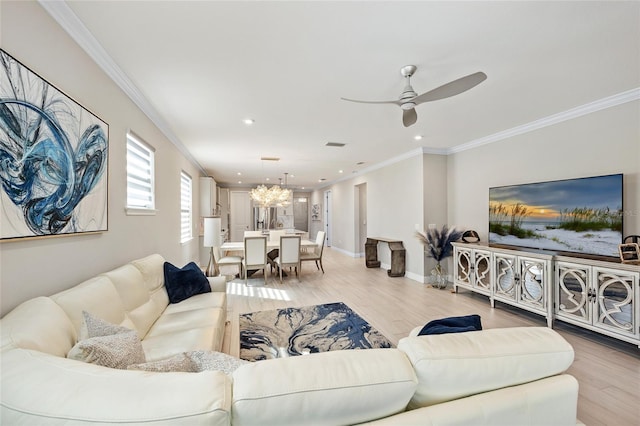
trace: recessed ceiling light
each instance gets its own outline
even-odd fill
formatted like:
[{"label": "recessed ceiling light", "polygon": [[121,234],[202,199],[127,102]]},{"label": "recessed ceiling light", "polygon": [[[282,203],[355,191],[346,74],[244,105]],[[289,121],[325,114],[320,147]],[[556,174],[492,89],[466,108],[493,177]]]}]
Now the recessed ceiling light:
[{"label": "recessed ceiling light", "polygon": [[250,118],[247,118],[243,120],[243,123],[246,125],[250,126],[254,124],[255,122],[256,121]]},{"label": "recessed ceiling light", "polygon": [[303,186],[300,188],[303,190],[306,188]]},{"label": "recessed ceiling light", "polygon": [[288,176],[291,178],[295,178],[295,175],[291,174]]},{"label": "recessed ceiling light", "polygon": [[414,139],[417,141],[422,139],[424,137],[421,135],[417,135],[413,137],[415,138]]},{"label": "recessed ceiling light", "polygon": [[267,177],[266,180],[267,181],[269,181],[271,179]]},{"label": "recessed ceiling light", "polygon": [[240,176],[243,174],[241,172],[237,172],[237,175]]},{"label": "recessed ceiling light", "polygon": [[343,172],[343,170],[339,170],[339,173],[342,174]]},{"label": "recessed ceiling light", "polygon": [[242,184],[242,181],[238,181],[238,184]]}]

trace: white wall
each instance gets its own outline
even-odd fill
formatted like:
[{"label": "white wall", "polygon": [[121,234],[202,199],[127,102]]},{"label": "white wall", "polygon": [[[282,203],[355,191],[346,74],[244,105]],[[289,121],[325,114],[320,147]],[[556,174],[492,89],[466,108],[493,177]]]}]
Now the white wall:
[{"label": "white wall", "polygon": [[640,101],[634,101],[511,138],[448,156],[448,213],[450,222],[478,231],[482,240],[486,242],[488,233],[488,188],[496,186],[620,173],[624,173],[624,235],[640,234]]},{"label": "white wall", "polygon": [[[381,237],[402,240],[406,251],[406,276],[422,282],[424,273],[424,259],[422,246],[415,237],[416,225],[421,226],[424,220],[423,203],[423,159],[421,154],[390,165],[335,184],[314,193],[321,193],[330,188],[332,192],[334,208],[332,214],[333,247],[347,254],[354,256],[359,252],[358,246],[357,218],[355,210],[357,192],[354,187],[366,182],[367,194],[367,232],[369,237]],[[380,244],[378,248],[378,258],[384,265],[390,265],[390,253],[386,245]]]},{"label": "white wall", "polygon": [[[162,254],[167,260],[180,266],[198,258],[198,238],[180,245],[180,171],[184,169],[194,180],[194,194],[199,193],[198,171],[101,70],[70,38],[36,2],[4,2],[0,3],[0,35],[3,49],[109,124],[108,201],[108,231],[101,234],[59,237],[0,243],[0,313],[4,314],[24,300],[39,295],[49,295],[72,286],[90,277],[118,266],[130,260],[156,252]],[[125,214],[126,192],[126,131],[132,129],[156,149],[156,192],[158,213],[154,216],[129,216]],[[194,196],[194,235],[198,232],[199,201]]]}]

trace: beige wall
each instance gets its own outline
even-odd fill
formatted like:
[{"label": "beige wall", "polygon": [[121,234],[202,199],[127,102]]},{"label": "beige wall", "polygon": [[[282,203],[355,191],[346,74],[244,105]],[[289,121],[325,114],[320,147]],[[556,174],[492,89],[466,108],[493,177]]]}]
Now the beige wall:
[{"label": "beige wall", "polygon": [[[406,276],[419,281],[423,281],[424,261],[422,247],[414,236],[416,225],[422,226],[424,220],[423,191],[423,159],[421,154],[412,157],[321,189],[314,194],[330,189],[333,197],[332,228],[333,236],[332,247],[352,256],[356,255],[361,251],[358,247],[357,217],[355,210],[358,193],[356,186],[366,182],[367,200],[367,235],[374,237],[381,237],[402,240],[406,251]],[[386,265],[390,265],[390,253],[386,245],[380,244],[378,252],[379,260]]]},{"label": "beige wall", "polygon": [[620,173],[624,173],[624,235],[640,234],[640,101],[634,101],[511,138],[448,156],[448,213],[450,222],[478,231],[483,241],[487,241],[488,225],[488,188],[496,186]]},{"label": "beige wall", "polygon": [[[161,254],[168,260],[180,266],[198,258],[198,238],[182,245],[179,241],[180,171],[184,170],[194,178],[194,195],[199,193],[198,178],[199,172],[101,70],[70,38],[36,2],[11,2],[1,1],[0,6],[0,36],[3,49],[109,124],[108,213],[108,232],[93,235],[56,237],[33,240],[0,243],[0,313],[4,314],[21,302],[34,296],[51,294],[74,285],[92,276],[118,266],[130,260],[156,252]],[[125,214],[126,192],[126,133],[130,128],[156,149],[156,192],[158,213],[154,216],[129,216]],[[194,232],[197,236],[199,204],[197,194],[194,198]]]}]

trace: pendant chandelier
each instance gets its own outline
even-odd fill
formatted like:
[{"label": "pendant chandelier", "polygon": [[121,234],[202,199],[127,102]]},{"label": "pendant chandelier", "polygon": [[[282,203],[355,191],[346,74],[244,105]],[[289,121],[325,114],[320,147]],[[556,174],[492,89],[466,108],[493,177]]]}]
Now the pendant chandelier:
[{"label": "pendant chandelier", "polygon": [[268,189],[263,183],[250,191],[250,198],[256,202],[259,203],[262,208],[273,207],[281,207],[289,205],[289,200],[291,196],[291,190],[286,188],[286,183],[287,173],[285,173],[285,188],[280,185],[274,185]]}]

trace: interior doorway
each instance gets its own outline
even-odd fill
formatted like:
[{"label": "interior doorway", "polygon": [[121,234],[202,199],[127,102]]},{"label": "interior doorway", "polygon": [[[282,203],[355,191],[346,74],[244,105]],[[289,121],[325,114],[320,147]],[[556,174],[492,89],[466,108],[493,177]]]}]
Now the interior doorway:
[{"label": "interior doorway", "polygon": [[230,191],[230,241],[242,241],[244,237],[244,231],[250,230],[252,225],[251,210],[251,202],[248,191]]},{"label": "interior doorway", "polygon": [[331,190],[324,191],[324,197],[325,201],[324,206],[324,223],[326,235],[326,246],[331,247],[332,245],[332,235],[331,231],[332,215],[332,195]]},{"label": "interior doorway", "polygon": [[355,255],[359,257],[364,257],[364,249],[367,236],[367,185],[365,182],[354,187],[355,192],[354,197],[356,201],[356,210],[354,220],[355,220],[354,229],[356,230],[355,243]]},{"label": "interior doorway", "polygon": [[309,218],[308,197],[305,195],[298,195],[294,194],[293,200],[293,204],[294,224],[295,229],[302,231],[309,231]]}]

